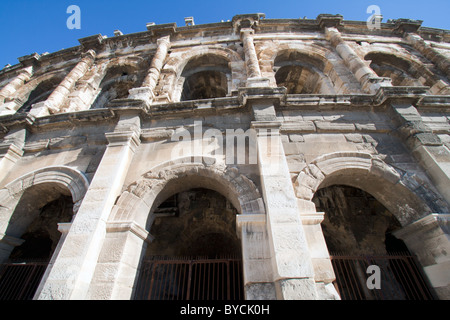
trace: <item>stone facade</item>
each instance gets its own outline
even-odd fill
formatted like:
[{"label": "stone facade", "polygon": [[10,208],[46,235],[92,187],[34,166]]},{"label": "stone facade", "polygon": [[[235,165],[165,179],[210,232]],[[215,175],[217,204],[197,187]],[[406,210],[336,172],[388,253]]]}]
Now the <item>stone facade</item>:
[{"label": "stone facade", "polygon": [[[325,238],[326,233],[348,235],[350,228],[362,250],[369,250],[371,241],[384,241],[384,233],[390,231],[416,255],[438,298],[450,299],[450,235],[450,31],[421,27],[421,22],[401,19],[381,24],[381,29],[369,30],[364,22],[346,21],[339,15],[320,15],[315,19],[265,19],[264,13],[233,16],[232,21],[202,25],[148,24],[145,32],[107,38],[99,34],[78,40],[81,45],[46,55],[34,54],[19,58],[20,63],[0,70],[0,262],[24,252],[23,242],[44,233],[51,241],[51,260],[35,294],[34,299],[132,299],[142,259],[149,254],[184,254],[201,246],[201,238],[209,244],[201,254],[222,246],[238,247],[243,263],[245,298],[250,299],[340,299],[332,283],[335,277]],[[324,201],[333,194],[357,194],[355,207],[370,214],[370,219],[357,213],[337,221],[340,211],[326,212],[340,206]],[[357,232],[366,221],[382,234],[371,238]],[[342,185],[360,190],[348,192],[326,188]],[[362,219],[357,225],[347,226],[346,221]],[[169,206],[169,199],[178,199],[177,206]],[[48,210],[64,210],[53,217]],[[211,234],[223,235],[213,241]],[[67,207],[74,212],[67,217]]]}]

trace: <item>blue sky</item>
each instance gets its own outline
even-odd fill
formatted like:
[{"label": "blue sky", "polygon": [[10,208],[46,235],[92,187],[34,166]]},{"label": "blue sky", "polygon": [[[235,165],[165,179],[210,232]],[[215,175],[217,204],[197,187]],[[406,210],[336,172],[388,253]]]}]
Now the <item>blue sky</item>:
[{"label": "blue sky", "polygon": [[[78,39],[99,33],[111,37],[116,29],[121,30],[124,34],[145,31],[147,22],[154,22],[158,24],[175,22],[179,26],[184,26],[184,17],[193,16],[196,24],[200,24],[231,20],[234,15],[239,14],[260,12],[266,14],[266,18],[296,18],[305,17],[313,19],[320,13],[342,14],[345,20],[353,20],[366,21],[370,14],[366,13],[369,5],[379,5],[385,23],[388,19],[407,18],[423,20],[423,26],[445,29],[450,29],[450,0],[316,0],[261,0],[257,1],[231,0],[218,1],[192,0],[84,0],[1,0],[0,5],[0,34],[1,38],[0,69],[7,64],[15,65],[18,57],[33,53],[53,52],[78,45]],[[81,10],[81,29],[68,29],[66,23],[70,15],[66,12],[69,5],[77,5]]]}]

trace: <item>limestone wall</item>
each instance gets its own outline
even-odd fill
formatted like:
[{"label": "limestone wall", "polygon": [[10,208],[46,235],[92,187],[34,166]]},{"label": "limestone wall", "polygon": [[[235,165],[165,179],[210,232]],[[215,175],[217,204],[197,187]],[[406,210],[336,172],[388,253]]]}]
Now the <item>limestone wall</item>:
[{"label": "limestone wall", "polygon": [[[80,39],[80,46],[45,55],[34,54],[19,58],[20,64],[0,70],[0,252],[4,258],[20,243],[20,236],[8,234],[8,225],[21,197],[28,188],[39,185],[54,185],[66,195],[72,194],[75,217],[60,229],[63,234],[35,297],[41,299],[130,299],[145,250],[154,239],[151,228],[156,218],[155,209],[169,197],[193,188],[211,189],[225,197],[236,210],[236,234],[241,244],[247,298],[280,299],[338,299],[332,284],[334,275],[321,225],[325,213],[318,212],[312,199],[318,190],[333,185],[345,185],[364,190],[389,210],[398,223],[399,235],[418,254],[441,298],[448,298],[450,282],[444,271],[449,260],[445,226],[450,208],[450,82],[449,75],[450,35],[448,31],[421,27],[419,22],[401,19],[383,24],[379,30],[369,32],[364,23],[345,21],[340,15],[320,15],[315,19],[266,19],[263,14],[236,15],[230,22],[180,27],[174,24],[148,25],[146,31],[109,38],[98,35]],[[421,221],[434,230],[441,250],[430,257],[424,253],[437,242],[421,233]]]}]

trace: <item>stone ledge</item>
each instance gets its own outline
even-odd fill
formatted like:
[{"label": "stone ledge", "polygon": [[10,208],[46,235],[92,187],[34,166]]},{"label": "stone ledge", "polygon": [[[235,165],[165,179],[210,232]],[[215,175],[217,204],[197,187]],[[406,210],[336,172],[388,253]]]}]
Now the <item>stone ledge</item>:
[{"label": "stone ledge", "polygon": [[111,222],[107,222],[106,229],[106,231],[110,233],[119,232],[130,232],[134,234],[143,240],[147,242],[151,242],[155,239],[154,238],[151,234],[139,225],[133,221],[113,221]]},{"label": "stone ledge", "polygon": [[450,213],[433,213],[426,216],[394,232],[395,236],[402,239],[407,238],[414,235],[418,232],[425,232],[426,230],[430,230],[438,226],[440,227],[443,224],[448,224],[450,221]]}]

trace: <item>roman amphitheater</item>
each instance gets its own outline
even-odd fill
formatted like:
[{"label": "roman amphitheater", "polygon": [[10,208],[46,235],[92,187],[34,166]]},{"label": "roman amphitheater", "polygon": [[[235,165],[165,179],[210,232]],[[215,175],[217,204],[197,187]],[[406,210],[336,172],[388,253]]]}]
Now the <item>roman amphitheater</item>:
[{"label": "roman amphitheater", "polygon": [[52,53],[32,54],[18,58],[19,63],[0,70],[0,300],[37,299],[143,300],[148,299],[279,299],[450,299],[450,31],[425,27],[420,20],[399,19],[382,22],[378,28],[369,28],[365,21],[347,21],[340,15],[321,14],[315,19],[270,19],[259,13],[238,15],[227,21],[198,25],[188,17],[185,25],[148,23],[141,33],[124,34],[118,29],[111,38],[99,34],[80,39],[77,46]]}]

